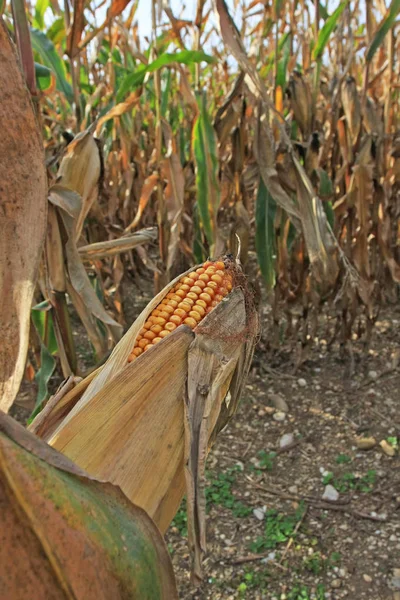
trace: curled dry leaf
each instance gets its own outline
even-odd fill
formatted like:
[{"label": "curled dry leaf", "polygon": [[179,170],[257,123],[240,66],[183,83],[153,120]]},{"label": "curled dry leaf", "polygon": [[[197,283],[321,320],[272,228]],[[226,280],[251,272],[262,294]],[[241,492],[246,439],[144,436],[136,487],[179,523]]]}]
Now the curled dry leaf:
[{"label": "curled dry leaf", "polygon": [[159,182],[159,178],[158,173],[152,173],[144,182],[142,189],[137,213],[134,219],[128,226],[125,230],[125,232],[128,232],[135,228],[139,223],[145,209],[149,201]]},{"label": "curled dry leaf", "polygon": [[3,598],[33,598],[40,600],[55,598],[116,599],[173,600],[178,598],[172,567],[166,546],[158,529],[143,510],[131,504],[119,489],[110,484],[96,481],[71,462],[7,416],[0,413],[0,500],[2,508],[0,512],[0,574]]},{"label": "curled dry leaf", "polygon": [[[76,229],[81,213],[82,200],[80,196],[69,188],[55,183],[49,191],[49,201],[58,212],[59,220],[62,224],[65,241],[63,250],[64,254],[63,266],[66,270],[69,282],[81,301],[76,305],[81,317],[85,321],[82,316],[83,312],[87,313],[87,319],[93,321],[95,317],[104,323],[108,328],[114,340],[120,339],[122,332],[122,327],[106,312],[90,282],[77,248],[76,243],[77,238]],[[89,327],[87,332],[96,347],[103,344],[100,338],[92,337],[93,328]]]},{"label": "curled dry leaf", "polygon": [[68,144],[66,151],[59,168],[57,176],[57,184],[66,188],[78,194],[81,198],[81,204],[79,214],[75,215],[76,221],[75,232],[76,240],[79,240],[85,219],[92,205],[97,198],[98,188],[102,167],[102,162],[99,147],[92,134],[95,124],[93,124],[90,128],[79,134]]},{"label": "curled dry leaf", "polygon": [[0,17],[0,122],[2,131],[0,145],[0,209],[0,329],[2,342],[0,352],[0,409],[7,412],[14,400],[24,373],[29,337],[29,323],[31,306],[46,226],[46,202],[47,181],[42,142],[29,93],[24,81],[16,53],[3,20]]},{"label": "curled dry leaf", "polygon": [[117,255],[121,253],[126,252],[140,245],[153,242],[157,240],[157,227],[150,227],[114,240],[99,242],[84,246],[80,246],[78,249],[79,254],[83,260],[97,260],[101,258],[105,258]]},{"label": "curled dry leaf", "polygon": [[[166,327],[165,336],[149,344],[149,351],[141,351],[147,337],[153,339],[155,335],[142,335],[153,321],[153,310],[167,300],[174,306],[172,289],[179,289],[182,281],[199,275],[196,268],[175,279],[152,300],[116,347],[105,365],[62,397],[43,418],[39,415],[30,428],[94,476],[117,484],[132,501],[146,510],[164,532],[178,509],[186,488],[188,503],[188,523],[195,578],[201,578],[201,556],[205,549],[204,496],[204,471],[207,452],[217,433],[235,413],[242,388],[248,372],[258,329],[258,319],[246,281],[239,268],[231,259],[225,259],[228,276],[233,279],[233,290],[215,305],[197,326],[192,317],[183,325]],[[193,286],[190,299],[201,293],[200,286]],[[130,362],[133,354],[139,357]],[[202,296],[208,299],[208,291]]]}]

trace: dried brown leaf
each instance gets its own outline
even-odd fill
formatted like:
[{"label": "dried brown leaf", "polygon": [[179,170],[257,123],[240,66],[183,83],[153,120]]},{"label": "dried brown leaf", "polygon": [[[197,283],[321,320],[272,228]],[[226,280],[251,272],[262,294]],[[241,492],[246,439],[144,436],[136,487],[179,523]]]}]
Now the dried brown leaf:
[{"label": "dried brown leaf", "polygon": [[99,148],[92,134],[93,125],[85,131],[77,135],[67,147],[58,172],[57,183],[58,184],[78,194],[81,198],[81,203],[79,215],[75,216],[76,222],[75,229],[76,241],[80,238],[81,233],[85,219],[93,203],[97,199],[99,181],[101,173],[102,163]]},{"label": "dried brown leaf", "polygon": [[135,228],[139,223],[146,207],[149,201],[159,182],[159,178],[158,173],[154,173],[145,179],[142,189],[138,208],[137,213],[133,221],[128,226],[125,230],[125,232],[128,232]]}]

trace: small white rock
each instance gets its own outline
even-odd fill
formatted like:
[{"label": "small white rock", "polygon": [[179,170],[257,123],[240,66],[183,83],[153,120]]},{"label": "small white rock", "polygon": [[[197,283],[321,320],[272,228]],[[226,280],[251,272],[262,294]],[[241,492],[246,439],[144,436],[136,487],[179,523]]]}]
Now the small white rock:
[{"label": "small white rock", "polygon": [[265,517],[265,514],[263,510],[258,508],[254,509],[253,510],[253,514],[259,521],[263,521]]},{"label": "small white rock", "polygon": [[278,422],[282,422],[286,419],[286,415],[284,412],[278,411],[273,414],[273,419]]},{"label": "small white rock", "polygon": [[280,449],[281,448],[285,448],[291,445],[294,441],[294,437],[292,433],[288,433],[290,434],[284,434],[281,438],[279,442]]},{"label": "small white rock", "polygon": [[297,381],[298,385],[303,388],[307,386],[307,381],[303,378],[299,378]]},{"label": "small white rock", "polygon": [[272,552],[268,554],[268,556],[261,560],[263,561],[260,561],[264,564],[268,564],[267,563],[275,560],[276,556],[276,552]]},{"label": "small white rock", "polygon": [[365,582],[370,583],[372,582],[372,577],[367,574],[363,574],[363,578]]},{"label": "small white rock", "polygon": [[325,488],[322,498],[324,500],[326,500],[334,502],[338,500],[339,498],[339,493],[332,485],[328,484]]},{"label": "small white rock", "polygon": [[370,378],[368,379],[375,380],[378,378],[378,373],[375,371],[372,370],[368,372],[368,376]]}]

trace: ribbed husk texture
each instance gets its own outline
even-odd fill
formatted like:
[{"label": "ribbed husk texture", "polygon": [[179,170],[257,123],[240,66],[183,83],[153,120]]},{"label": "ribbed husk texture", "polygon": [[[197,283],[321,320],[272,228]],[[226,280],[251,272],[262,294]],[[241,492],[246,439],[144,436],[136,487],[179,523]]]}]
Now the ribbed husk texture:
[{"label": "ribbed husk texture", "polygon": [[208,451],[216,436],[236,411],[244,382],[248,372],[258,331],[258,320],[245,279],[234,261],[228,262],[235,284],[232,292],[206,316],[194,330],[182,325],[132,363],[126,363],[136,338],[150,314],[183,275],[175,279],[152,300],[121,340],[104,366],[63,396],[53,400],[31,425],[30,429],[95,477],[119,485],[130,500],[145,509],[162,531],[166,530],[177,511],[185,491],[187,496],[189,541],[193,559],[193,574],[195,579],[201,578],[201,557],[206,548],[204,482],[205,462]]}]

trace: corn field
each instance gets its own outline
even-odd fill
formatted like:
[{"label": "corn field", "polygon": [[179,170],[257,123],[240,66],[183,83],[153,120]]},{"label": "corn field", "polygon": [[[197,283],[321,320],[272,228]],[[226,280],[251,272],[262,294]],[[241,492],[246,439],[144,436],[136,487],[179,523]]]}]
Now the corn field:
[{"label": "corn field", "polygon": [[[93,2],[44,0],[25,5],[23,0],[0,5],[4,20],[16,44],[42,130],[49,188],[46,244],[34,297],[27,378],[41,368],[42,384],[39,407],[47,395],[48,373],[54,371],[56,355],[65,377],[78,372],[69,309],[71,303],[87,331],[98,363],[106,358],[127,325],[120,290],[122,279],[153,276],[155,293],[190,266],[228,252],[239,257],[256,289],[272,306],[272,346],[283,336],[304,348],[324,326],[329,344],[338,340],[343,348],[354,338],[368,343],[382,303],[396,301],[400,277],[399,230],[400,151],[399,120],[400,71],[398,25],[399,2],[344,1],[334,5],[293,0],[283,2],[199,0],[184,7],[180,3],[132,1]],[[147,13],[148,33],[142,35],[139,9]]]}]

